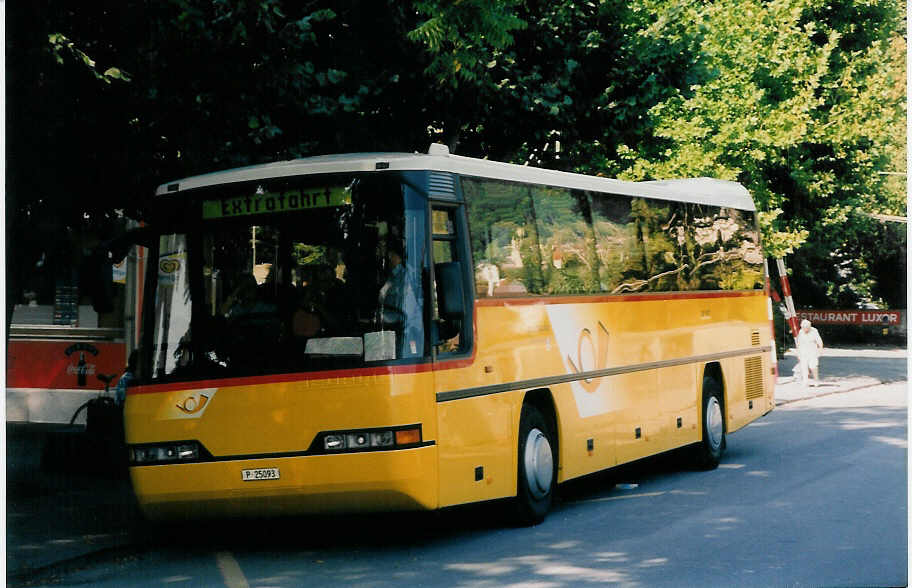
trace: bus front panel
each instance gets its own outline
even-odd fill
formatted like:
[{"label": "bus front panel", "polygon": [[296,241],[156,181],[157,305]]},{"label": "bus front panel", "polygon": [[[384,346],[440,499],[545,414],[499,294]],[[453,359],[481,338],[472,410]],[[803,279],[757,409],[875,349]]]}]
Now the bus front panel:
[{"label": "bus front panel", "polygon": [[152,517],[406,509],[436,508],[436,425],[434,401],[429,395],[430,372],[398,375],[384,374],[283,382],[168,389],[138,388],[131,390],[126,407],[127,442],[131,450],[131,477],[143,512]]}]

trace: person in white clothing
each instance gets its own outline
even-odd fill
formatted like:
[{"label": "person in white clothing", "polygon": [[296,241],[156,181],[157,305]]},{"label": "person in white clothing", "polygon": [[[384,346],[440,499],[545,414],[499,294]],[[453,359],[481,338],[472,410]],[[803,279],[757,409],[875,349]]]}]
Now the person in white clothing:
[{"label": "person in white clothing", "polygon": [[805,319],[801,321],[799,333],[796,339],[796,343],[799,361],[799,372],[803,385],[807,386],[808,382],[809,370],[813,377],[813,386],[819,384],[819,355],[824,345],[817,329],[812,327],[809,320]]}]

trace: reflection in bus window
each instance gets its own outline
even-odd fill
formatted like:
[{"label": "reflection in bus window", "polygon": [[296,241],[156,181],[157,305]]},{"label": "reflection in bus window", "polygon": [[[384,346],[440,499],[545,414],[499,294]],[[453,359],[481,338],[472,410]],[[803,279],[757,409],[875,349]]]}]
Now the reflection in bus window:
[{"label": "reflection in bus window", "polygon": [[700,204],[618,196],[543,186],[524,186],[501,181],[463,177],[463,188],[468,206],[475,266],[476,295],[484,297],[503,297],[533,295],[613,294],[699,290],[738,290],[763,288],[763,260],[752,212]]},{"label": "reflection in bus window", "polygon": [[153,347],[153,373],[160,377],[170,374],[180,367],[186,367],[192,359],[190,332],[191,306],[187,257],[186,234],[163,235],[160,239],[154,321],[155,325]]}]

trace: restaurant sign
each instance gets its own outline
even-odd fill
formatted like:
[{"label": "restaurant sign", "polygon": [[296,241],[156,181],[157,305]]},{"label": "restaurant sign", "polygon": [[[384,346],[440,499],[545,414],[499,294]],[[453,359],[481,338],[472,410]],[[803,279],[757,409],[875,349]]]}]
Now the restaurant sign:
[{"label": "restaurant sign", "polygon": [[864,325],[897,326],[903,323],[903,310],[834,310],[798,309],[796,313],[800,320],[807,319],[813,324],[854,325]]}]

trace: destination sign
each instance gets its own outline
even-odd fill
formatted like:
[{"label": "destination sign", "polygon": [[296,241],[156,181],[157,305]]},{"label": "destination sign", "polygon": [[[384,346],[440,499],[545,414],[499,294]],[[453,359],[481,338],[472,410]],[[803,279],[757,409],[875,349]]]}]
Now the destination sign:
[{"label": "destination sign", "polygon": [[207,200],[203,202],[203,219],[213,219],[285,212],[340,206],[351,204],[351,192],[346,186],[334,186],[317,188],[306,190],[297,189],[274,193],[269,192],[216,200]]}]

